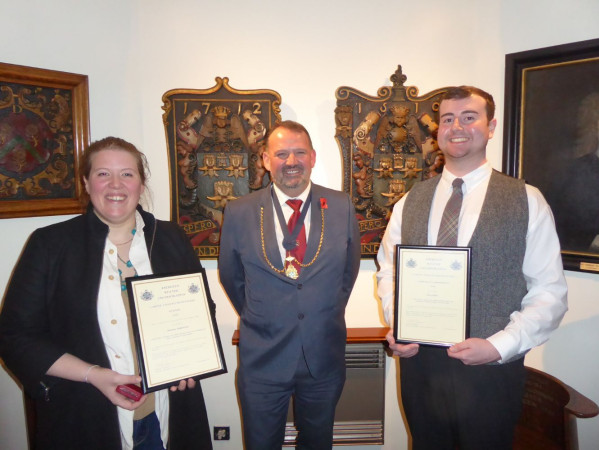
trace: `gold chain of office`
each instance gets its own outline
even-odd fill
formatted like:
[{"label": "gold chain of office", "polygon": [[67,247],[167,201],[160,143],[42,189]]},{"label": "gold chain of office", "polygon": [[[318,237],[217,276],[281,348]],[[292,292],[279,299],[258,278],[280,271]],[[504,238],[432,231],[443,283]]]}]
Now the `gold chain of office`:
[{"label": "gold chain of office", "polygon": [[[278,269],[272,264],[267,255],[265,247],[264,232],[264,228],[263,224],[264,220],[264,207],[261,207],[260,222],[261,242],[263,254],[266,261],[272,270],[276,272],[281,274],[285,273],[285,267],[282,269]],[[296,260],[300,267],[305,268],[311,266],[315,262],[319,255],[322,246],[324,235],[325,220],[324,219],[324,208],[321,208],[321,231],[320,238],[318,246],[316,253],[311,261],[307,264],[303,264]]]}]

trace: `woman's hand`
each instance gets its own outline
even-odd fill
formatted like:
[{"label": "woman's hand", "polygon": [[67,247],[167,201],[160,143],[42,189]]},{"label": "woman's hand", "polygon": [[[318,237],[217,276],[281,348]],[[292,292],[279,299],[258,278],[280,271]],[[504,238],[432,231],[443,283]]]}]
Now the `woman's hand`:
[{"label": "woman's hand", "polygon": [[141,381],[141,377],[137,375],[126,375],[120,374],[110,369],[98,367],[93,367],[89,372],[87,376],[87,381],[95,387],[115,405],[128,410],[134,410],[143,404],[148,396],[143,395],[139,401],[135,401],[117,392],[116,389],[119,385],[134,384],[139,384]]},{"label": "woman's hand", "polygon": [[186,380],[181,380],[177,386],[171,386],[170,389],[171,392],[182,391],[186,390],[187,388],[191,389],[195,388],[196,384],[196,383],[195,379],[190,378]]}]

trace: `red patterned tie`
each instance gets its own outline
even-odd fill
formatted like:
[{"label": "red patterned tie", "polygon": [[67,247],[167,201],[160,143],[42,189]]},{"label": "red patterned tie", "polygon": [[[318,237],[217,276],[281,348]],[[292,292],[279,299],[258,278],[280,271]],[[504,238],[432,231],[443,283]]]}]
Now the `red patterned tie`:
[{"label": "red patterned tie", "polygon": [[457,178],[452,182],[453,191],[448,201],[444,210],[441,222],[437,239],[437,246],[457,246],[459,216],[462,204],[463,196],[462,189],[463,179]]},{"label": "red patterned tie", "polygon": [[[302,223],[302,228],[299,233],[296,242],[296,246],[293,250],[289,251],[289,255],[293,257],[298,261],[292,260],[291,264],[296,268],[298,275],[301,269],[301,268],[297,262],[303,262],[306,249],[306,237],[305,228]],[[286,202],[294,211],[289,220],[287,225],[290,233],[292,233],[301,214],[302,200],[296,199],[291,199]]]}]

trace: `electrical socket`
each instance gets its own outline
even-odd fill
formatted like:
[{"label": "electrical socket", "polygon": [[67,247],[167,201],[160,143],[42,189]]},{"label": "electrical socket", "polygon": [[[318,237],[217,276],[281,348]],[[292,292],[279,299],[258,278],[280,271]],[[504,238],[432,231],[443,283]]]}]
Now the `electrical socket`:
[{"label": "electrical socket", "polygon": [[230,438],[230,427],[228,426],[214,426],[213,430],[214,434],[214,440],[229,440]]}]

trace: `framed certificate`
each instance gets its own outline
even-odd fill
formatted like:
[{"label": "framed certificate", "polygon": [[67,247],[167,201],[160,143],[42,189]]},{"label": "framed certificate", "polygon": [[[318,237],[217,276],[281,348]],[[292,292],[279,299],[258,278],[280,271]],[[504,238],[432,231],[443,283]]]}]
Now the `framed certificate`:
[{"label": "framed certificate", "polygon": [[190,378],[199,379],[221,374],[227,371],[215,317],[210,308],[210,295],[204,269],[198,272],[172,274],[165,276],[152,275],[126,278],[131,315],[143,390],[144,394],[178,384],[180,380]]},{"label": "framed certificate", "polygon": [[397,342],[417,343],[426,345],[449,346],[464,340],[469,336],[469,312],[471,248],[463,247],[438,247],[397,245],[395,255],[395,310],[394,335]]}]

